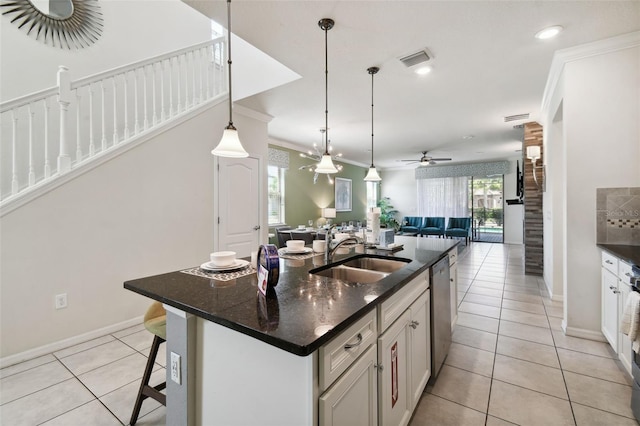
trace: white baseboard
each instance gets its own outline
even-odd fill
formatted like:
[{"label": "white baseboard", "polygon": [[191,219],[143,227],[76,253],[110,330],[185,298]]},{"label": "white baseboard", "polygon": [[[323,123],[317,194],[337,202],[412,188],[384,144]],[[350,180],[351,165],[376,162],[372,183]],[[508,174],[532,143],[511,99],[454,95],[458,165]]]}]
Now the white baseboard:
[{"label": "white baseboard", "polygon": [[576,337],[590,340],[603,342],[607,342],[607,341],[603,334],[599,331],[590,330],[571,327],[567,327],[565,321],[562,322],[562,327],[566,336]]},{"label": "white baseboard", "polygon": [[564,298],[562,294],[558,295],[553,295],[552,290],[547,282],[547,281],[543,276],[543,279],[547,295],[548,298],[553,301],[562,302]]},{"label": "white baseboard", "polygon": [[18,363],[26,361],[45,355],[85,342],[134,326],[138,325],[143,323],[143,315],[135,318],[75,336],[45,345],[26,351],[16,354],[0,358],[0,368],[4,368]]}]

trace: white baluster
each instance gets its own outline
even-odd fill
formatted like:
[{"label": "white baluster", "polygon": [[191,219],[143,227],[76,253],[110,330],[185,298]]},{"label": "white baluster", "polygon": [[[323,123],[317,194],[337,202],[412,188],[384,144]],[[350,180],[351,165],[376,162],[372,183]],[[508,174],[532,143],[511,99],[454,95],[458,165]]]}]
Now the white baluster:
[{"label": "white baluster", "polygon": [[71,170],[71,159],[69,152],[67,137],[67,129],[68,121],[67,114],[71,99],[70,77],[68,72],[68,68],[60,65],[57,77],[58,87],[59,91],[58,102],[60,109],[60,135],[59,142],[60,146],[57,164],[58,174],[63,174]]},{"label": "white baluster", "polygon": [[93,106],[94,100],[94,90],[92,85],[90,84],[88,88],[89,92],[89,156],[92,157],[95,155],[94,129],[94,110]]},{"label": "white baluster", "polygon": [[181,64],[179,68],[180,70],[184,70],[183,77],[181,77],[181,81],[184,80],[184,87],[185,99],[183,111],[189,110],[190,102],[189,73],[189,62],[188,53],[184,53],[186,54],[180,56],[181,60]]},{"label": "white baluster", "polygon": [[49,108],[48,98],[43,99],[44,109],[44,177],[48,179],[51,175],[51,168],[49,158]]},{"label": "white baluster", "polygon": [[143,122],[144,130],[147,130],[149,127],[148,112],[147,85],[147,70],[146,66],[143,66],[142,70],[143,82],[144,115],[144,120]]},{"label": "white baluster", "polygon": [[169,117],[173,117],[174,113],[173,91],[173,58],[169,58]]},{"label": "white baluster", "polygon": [[106,126],[106,98],[105,79],[100,82],[101,86],[101,116],[102,114],[101,121],[102,119],[101,126],[101,131],[102,135],[101,142],[101,151],[103,152],[107,149]]},{"label": "white baluster", "polygon": [[118,144],[117,121],[117,92],[116,79],[117,75],[112,78],[113,84],[113,139],[113,145],[117,145]]},{"label": "white baluster", "polygon": [[12,112],[12,187],[11,194],[14,195],[18,193],[19,189],[18,177],[17,168],[17,124],[18,120],[16,116],[16,111],[15,108]]},{"label": "white baluster", "polygon": [[123,75],[124,93],[124,131],[123,140],[127,140],[129,137],[129,125],[128,105],[129,101],[128,92],[128,81],[127,74],[126,71]]},{"label": "white baluster", "polygon": [[177,113],[180,113],[182,110],[181,88],[182,84],[181,65],[181,55],[180,55],[176,57],[177,67]]},{"label": "white baluster", "polygon": [[161,116],[160,118],[161,122],[164,122],[166,118],[165,92],[165,75],[167,74],[165,70],[166,66],[165,65],[166,62],[163,60],[160,65],[161,69],[160,77],[161,89],[160,95],[161,99]]},{"label": "white baluster", "polygon": [[198,51],[199,65],[198,70],[199,68],[199,94],[200,102],[203,102],[205,99],[204,87],[203,74],[203,69],[204,57],[203,52],[204,54],[204,48],[200,48]]},{"label": "white baluster", "polygon": [[157,76],[156,69],[156,64],[152,64],[151,68],[152,76],[152,89],[153,105],[152,107],[153,111],[152,124],[154,127],[157,123],[157,105],[156,80]]},{"label": "white baluster", "polygon": [[205,57],[204,70],[206,85],[206,97],[208,98],[212,97],[211,92],[212,94],[212,84],[211,84],[213,68],[211,68],[212,48],[214,46],[210,46],[207,48],[205,48]]},{"label": "white baluster", "polygon": [[77,102],[76,107],[76,163],[80,163],[82,161],[81,138],[81,117],[80,110],[81,96],[79,90],[80,89],[76,89],[76,98]]},{"label": "white baluster", "polygon": [[29,139],[28,143],[29,153],[29,165],[28,182],[28,186],[31,186],[35,184],[35,173],[33,155],[33,140],[34,126],[33,122],[34,114],[31,103],[28,107],[29,118],[28,120],[29,122]]},{"label": "white baluster", "polygon": [[195,51],[191,51],[191,58],[192,80],[192,106],[195,106],[198,102],[198,100],[196,92],[196,73],[197,63],[195,55]]},{"label": "white baluster", "polygon": [[138,103],[139,101],[138,78],[138,73],[137,69],[133,69],[134,85],[134,91],[135,95],[134,100],[134,118],[135,122],[134,127],[134,134],[138,134],[140,132],[139,117],[139,107]]}]

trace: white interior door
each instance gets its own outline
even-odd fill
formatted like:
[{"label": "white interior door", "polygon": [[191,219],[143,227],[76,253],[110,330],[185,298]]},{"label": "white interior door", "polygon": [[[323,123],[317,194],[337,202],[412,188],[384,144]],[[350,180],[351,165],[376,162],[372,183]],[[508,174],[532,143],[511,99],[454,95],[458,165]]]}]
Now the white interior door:
[{"label": "white interior door", "polygon": [[257,250],[260,239],[260,195],[259,159],[250,157],[248,158],[220,158],[219,163],[218,198],[217,249],[235,251],[238,257],[250,256],[251,252]]}]

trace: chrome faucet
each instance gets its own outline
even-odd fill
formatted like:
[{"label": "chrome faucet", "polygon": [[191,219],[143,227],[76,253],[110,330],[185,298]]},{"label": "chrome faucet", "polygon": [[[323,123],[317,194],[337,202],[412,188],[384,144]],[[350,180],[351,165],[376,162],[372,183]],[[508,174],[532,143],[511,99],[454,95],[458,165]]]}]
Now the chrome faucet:
[{"label": "chrome faucet", "polygon": [[348,242],[354,242],[357,244],[362,244],[364,241],[360,238],[356,236],[350,236],[338,242],[332,247],[332,230],[336,225],[332,225],[327,231],[326,237],[325,254],[325,263],[328,264],[333,261],[333,257],[338,248],[344,244]]}]

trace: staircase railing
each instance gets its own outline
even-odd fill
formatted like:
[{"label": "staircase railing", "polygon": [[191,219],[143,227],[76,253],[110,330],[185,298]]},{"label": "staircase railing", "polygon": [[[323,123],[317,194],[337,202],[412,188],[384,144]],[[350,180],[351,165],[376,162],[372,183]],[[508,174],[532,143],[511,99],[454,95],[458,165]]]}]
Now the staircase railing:
[{"label": "staircase railing", "polygon": [[51,181],[152,131],[225,95],[226,91],[225,39],[221,37],[209,41],[73,81],[67,68],[60,65],[57,77],[57,86],[0,104],[2,140],[0,148],[0,206],[4,206]]}]

